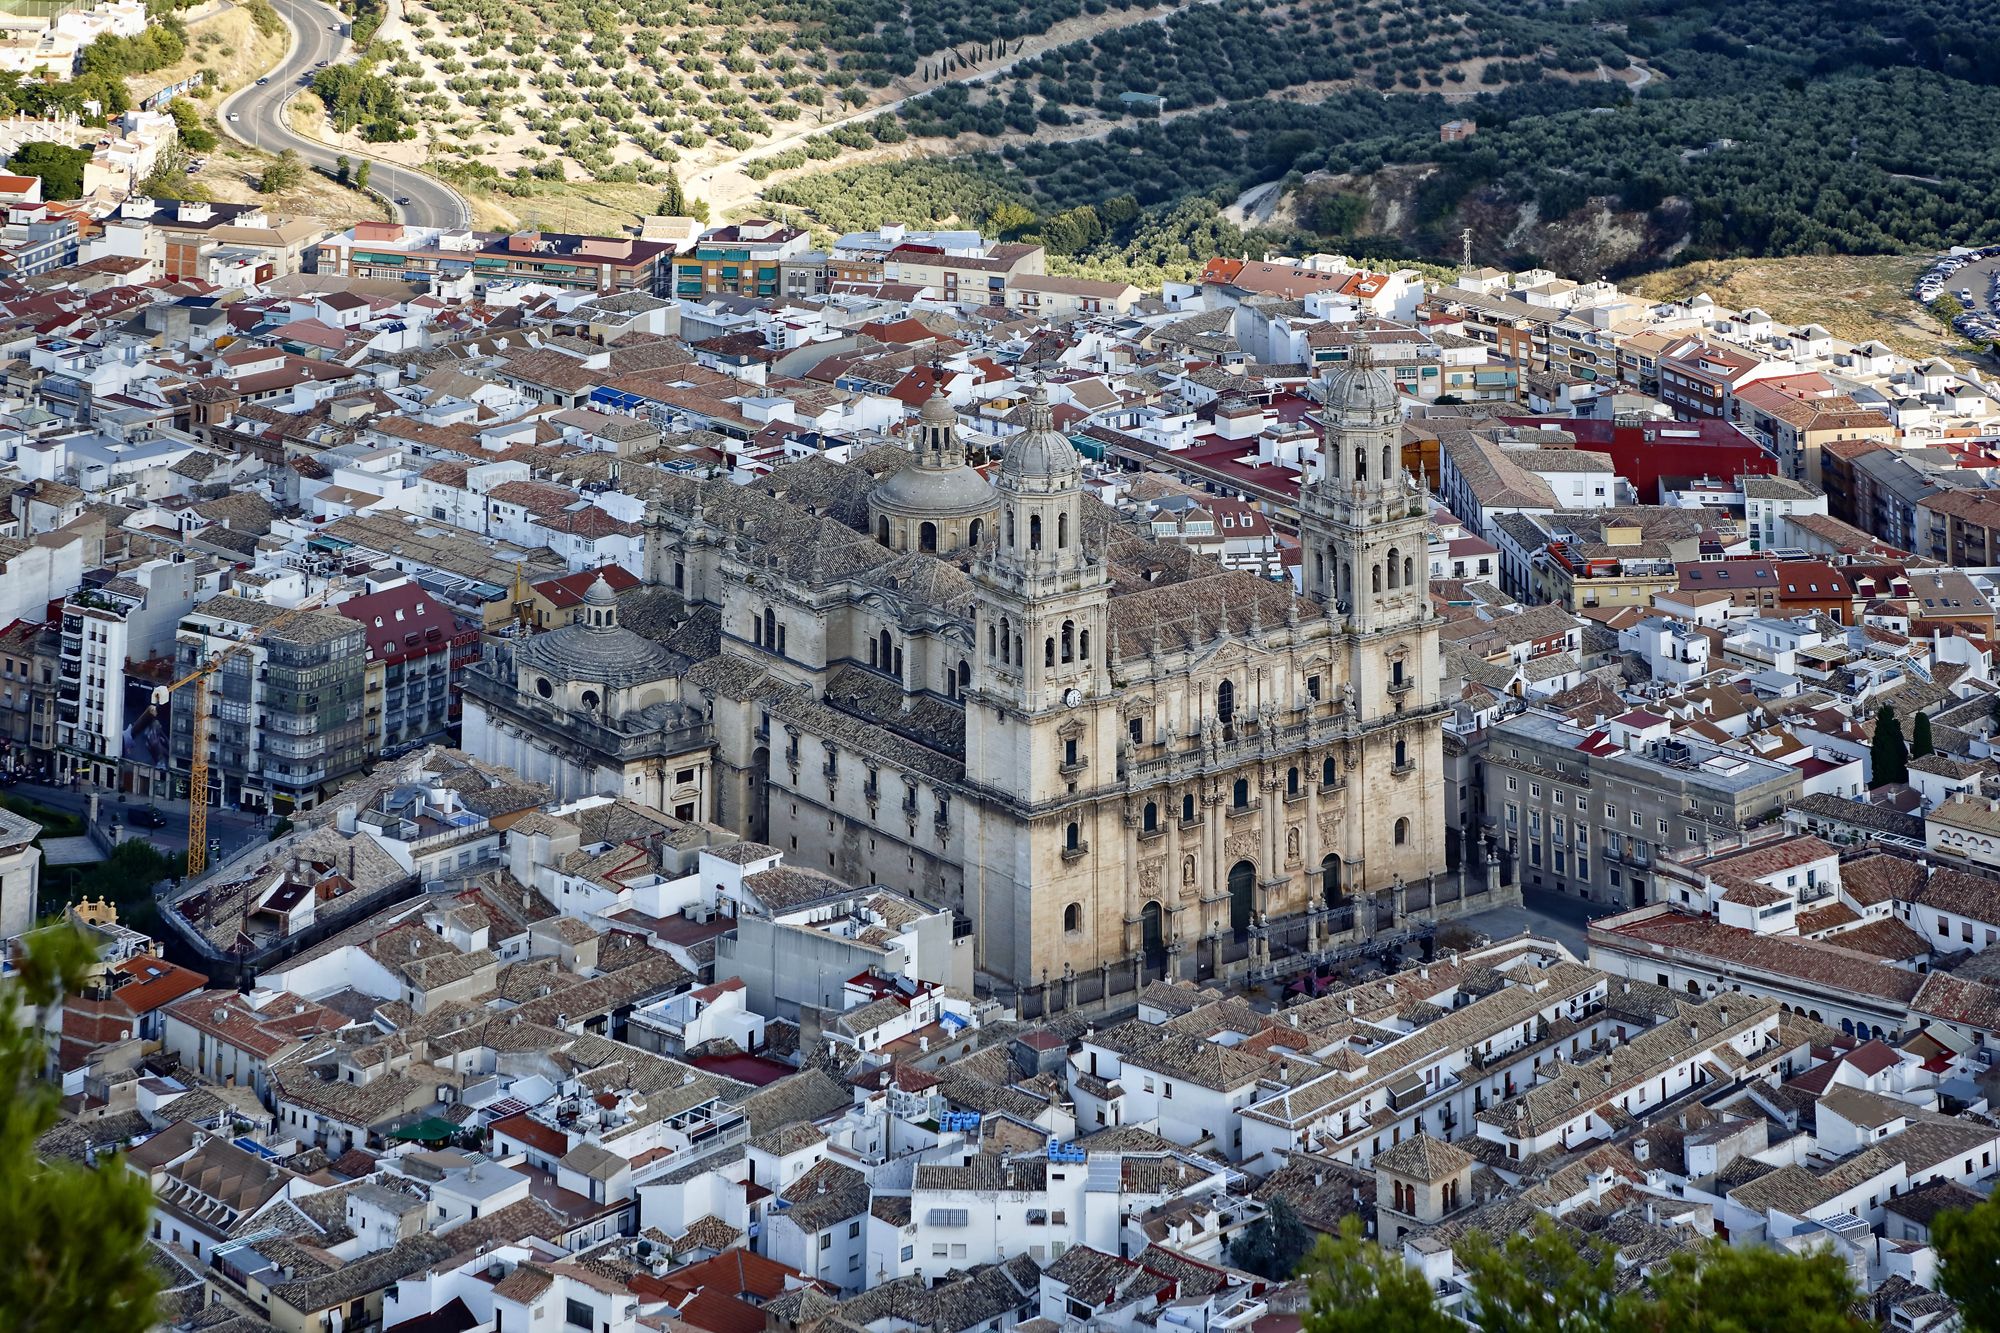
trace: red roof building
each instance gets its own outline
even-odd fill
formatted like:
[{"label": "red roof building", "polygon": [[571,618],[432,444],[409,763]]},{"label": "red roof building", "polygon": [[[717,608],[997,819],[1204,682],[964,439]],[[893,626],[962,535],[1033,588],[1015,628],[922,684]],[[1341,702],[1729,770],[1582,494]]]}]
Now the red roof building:
[{"label": "red roof building", "polygon": [[365,627],[368,662],[365,715],[371,751],[441,737],[460,712],[458,687],[463,670],[479,658],[479,631],[432,598],[419,584],[407,581],[338,604],[339,613]]}]

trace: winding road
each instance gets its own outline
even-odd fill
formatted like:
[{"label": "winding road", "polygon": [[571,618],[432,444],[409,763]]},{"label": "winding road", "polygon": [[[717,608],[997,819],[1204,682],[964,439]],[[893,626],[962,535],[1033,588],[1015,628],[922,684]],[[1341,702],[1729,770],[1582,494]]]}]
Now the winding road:
[{"label": "winding road", "polygon": [[470,226],[471,214],[467,202],[456,190],[433,176],[351,149],[339,149],[293,131],[286,122],[286,107],[320,64],[338,62],[348,50],[342,14],[314,0],[273,0],[274,8],[293,30],[293,41],[287,56],[260,82],[233,92],[218,108],[219,124],[224,131],[254,148],[275,153],[290,148],[311,165],[333,171],[338,157],[371,161],[371,186],[390,199],[393,217],[414,225],[457,228]]}]

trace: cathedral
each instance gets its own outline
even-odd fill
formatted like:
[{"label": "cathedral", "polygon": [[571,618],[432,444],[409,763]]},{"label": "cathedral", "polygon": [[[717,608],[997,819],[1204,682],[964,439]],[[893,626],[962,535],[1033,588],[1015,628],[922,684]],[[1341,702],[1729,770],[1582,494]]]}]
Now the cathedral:
[{"label": "cathedral", "polygon": [[847,463],[805,459],[747,486],[659,474],[648,497],[649,586],[618,596],[594,587],[574,623],[496,652],[466,685],[465,748],[570,795],[618,793],[781,849],[788,861],[950,906],[974,938],[980,971],[1001,996],[1036,1012],[1116,995],[1155,977],[1235,977],[1432,917],[1496,905],[1487,882],[1445,873],[1439,650],[1427,579],[1425,499],[1400,465],[1400,408],[1391,375],[1363,359],[1324,382],[1322,462],[1300,495],[1304,593],[1163,542],[1085,494],[1083,462],[1037,390],[990,480],[966,457],[952,408],[940,396],[922,409],[912,448],[878,447]]}]

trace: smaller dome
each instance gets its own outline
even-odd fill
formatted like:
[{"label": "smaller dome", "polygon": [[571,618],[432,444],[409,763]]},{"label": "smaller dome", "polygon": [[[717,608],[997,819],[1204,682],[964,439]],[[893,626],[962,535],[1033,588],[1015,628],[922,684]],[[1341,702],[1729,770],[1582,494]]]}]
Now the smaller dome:
[{"label": "smaller dome", "polygon": [[927,400],[920,409],[919,418],[923,424],[938,426],[952,426],[956,424],[957,414],[944,393],[940,390]]},{"label": "smaller dome", "polygon": [[615,607],[617,603],[616,594],[600,572],[583,596],[584,604],[597,607]]},{"label": "smaller dome", "polygon": [[1057,479],[1069,477],[1081,471],[1081,458],[1067,437],[1054,427],[1053,412],[1046,388],[1037,386],[1025,404],[1025,430],[1007,442],[1001,464],[1002,475],[1017,479]]},{"label": "smaller dome", "polygon": [[1329,420],[1360,421],[1378,420],[1400,416],[1400,397],[1391,371],[1378,365],[1366,346],[1357,349],[1348,365],[1331,373],[1327,381],[1326,407]]}]

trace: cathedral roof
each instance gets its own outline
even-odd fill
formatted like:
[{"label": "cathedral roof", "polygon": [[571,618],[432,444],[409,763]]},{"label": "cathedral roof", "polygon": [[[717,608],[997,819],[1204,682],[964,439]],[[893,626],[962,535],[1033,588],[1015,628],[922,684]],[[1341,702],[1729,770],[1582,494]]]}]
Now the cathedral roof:
[{"label": "cathedral roof", "polygon": [[1294,607],[1301,621],[1323,618],[1323,610],[1311,600],[1295,596],[1286,586],[1244,571],[1228,571],[1175,583],[1147,587],[1113,598],[1110,604],[1110,628],[1123,659],[1143,658],[1155,645],[1163,652],[1175,652],[1202,645],[1223,635],[1246,636],[1255,625],[1271,631],[1286,625]]}]

